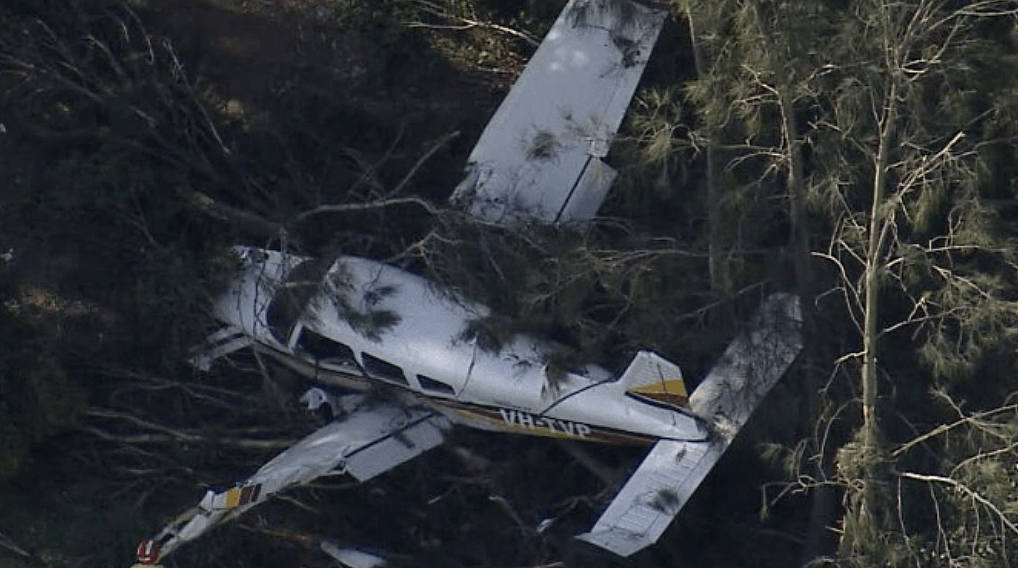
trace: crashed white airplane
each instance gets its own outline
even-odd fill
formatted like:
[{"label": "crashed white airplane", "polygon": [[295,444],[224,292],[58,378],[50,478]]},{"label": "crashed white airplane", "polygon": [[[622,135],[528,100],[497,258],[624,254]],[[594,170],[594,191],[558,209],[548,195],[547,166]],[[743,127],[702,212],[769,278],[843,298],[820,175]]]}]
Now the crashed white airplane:
[{"label": "crashed white airplane", "polygon": [[[650,351],[640,351],[620,377],[592,363],[566,372],[551,372],[548,363],[556,347],[536,337],[518,335],[499,347],[485,350],[470,333],[471,325],[490,312],[418,276],[373,260],[344,256],[330,263],[269,250],[237,247],[243,266],[241,275],[214,305],[214,316],[226,325],[210,337],[193,362],[204,369],[218,358],[248,346],[328,388],[361,392],[382,387],[390,396],[366,398],[362,393],[336,396],[321,388],[311,389],[302,399],[311,408],[329,408],[336,419],[267,463],[250,478],[223,492],[209,491],[197,507],[185,513],[139,549],[139,559],[151,564],[219,523],[235,517],[278,492],[322,476],[348,474],[363,482],[437,446],[453,425],[590,442],[653,445],[649,453],[591,529],[578,537],[625,557],[654,543],[712,468],[763,397],[791,364],[802,346],[798,300],[788,294],[772,294],[689,397],[679,367]],[[628,0],[624,10],[609,0],[570,0],[470,155],[467,178],[456,188],[452,201],[483,222],[525,228],[530,224],[583,224],[596,214],[616,173],[602,161],[624,114],[667,13]],[[345,562],[369,566],[375,560],[330,545],[322,549]]]}]

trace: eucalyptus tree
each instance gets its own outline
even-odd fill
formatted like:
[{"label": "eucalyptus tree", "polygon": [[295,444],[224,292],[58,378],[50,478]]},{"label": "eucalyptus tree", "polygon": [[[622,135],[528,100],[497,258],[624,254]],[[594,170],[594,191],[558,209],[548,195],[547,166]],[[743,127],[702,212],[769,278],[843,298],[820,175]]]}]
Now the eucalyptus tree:
[{"label": "eucalyptus tree", "polygon": [[[917,361],[924,364],[927,385],[940,378],[963,375],[978,368],[983,354],[995,344],[1011,339],[1017,314],[1011,298],[1015,275],[1013,246],[994,227],[981,169],[994,119],[1002,110],[994,95],[996,77],[985,73],[1013,58],[1014,46],[1001,41],[1002,23],[1015,16],[1016,3],[991,1],[960,4],[937,1],[901,3],[880,0],[856,5],[843,13],[816,84],[823,97],[824,114],[816,121],[814,196],[823,203],[834,224],[827,250],[818,253],[835,265],[840,275],[838,286],[859,332],[859,349],[842,359],[858,366],[862,416],[857,438],[839,453],[839,467],[848,487],[843,553],[889,563],[908,541],[901,510],[888,492],[901,473],[887,444],[902,439],[902,432],[891,432],[881,424],[882,390],[906,389],[906,369]],[[901,348],[916,347],[916,353],[894,352]],[[892,526],[900,537],[887,537]]]},{"label": "eucalyptus tree", "polygon": [[[1003,535],[1015,527],[1008,499],[1001,499],[1000,485],[1014,482],[1011,475],[973,475],[973,468],[1013,471],[1013,409],[998,398],[1007,389],[997,384],[996,399],[961,379],[999,368],[1004,345],[1013,346],[1016,320],[1014,247],[989,198],[1015,198],[998,184],[1014,179],[1001,171],[1004,155],[1013,157],[1013,80],[992,70],[1014,68],[1014,2],[994,1],[963,3],[924,0],[907,3],[874,0],[855,4],[746,1],[732,3],[728,18],[715,27],[712,73],[689,90],[704,119],[744,135],[727,166],[727,180],[759,192],[784,188],[794,223],[800,288],[820,306],[831,306],[824,288],[842,295],[849,333],[824,334],[852,347],[833,361],[834,375],[855,384],[860,411],[854,438],[837,453],[838,479],[845,491],[845,514],[841,525],[843,562],[864,565],[909,561],[955,563],[993,557],[1006,564],[1015,554],[1002,548]],[[941,407],[953,413],[950,441],[936,427],[921,435],[922,425],[945,419]],[[983,395],[976,414],[955,403],[957,397]],[[806,249],[834,269],[819,272],[807,262]],[[959,555],[945,534],[958,534],[971,554]],[[960,524],[981,519],[996,531],[963,530]],[[915,482],[934,485],[926,502],[916,497]],[[926,406],[896,398],[905,392],[925,398]],[[966,497],[958,500],[939,492],[944,486]],[[939,389],[932,405],[926,393],[931,386]],[[942,509],[936,523],[920,522]]]}]

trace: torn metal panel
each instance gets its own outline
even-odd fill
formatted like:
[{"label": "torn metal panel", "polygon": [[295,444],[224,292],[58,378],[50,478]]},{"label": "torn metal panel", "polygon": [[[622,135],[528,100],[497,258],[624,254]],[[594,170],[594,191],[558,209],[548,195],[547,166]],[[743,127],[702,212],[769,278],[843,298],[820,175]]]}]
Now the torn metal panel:
[{"label": "torn metal panel", "polygon": [[202,345],[195,349],[188,361],[192,366],[207,373],[215,360],[255,344],[254,339],[242,330],[232,325],[227,325],[206,338]]},{"label": "torn metal panel", "polygon": [[548,224],[583,224],[595,216],[616,174],[601,158],[605,157],[639,81],[668,12],[628,0],[571,0],[542,42],[518,80],[489,123],[468,160],[467,175],[450,198],[471,215],[485,222],[516,226],[532,222]]},{"label": "torn metal panel", "polygon": [[327,554],[333,558],[343,566],[347,568],[381,568],[389,564],[388,559],[377,553],[367,550],[351,547],[342,547],[330,541],[326,540],[321,543],[320,548]]}]

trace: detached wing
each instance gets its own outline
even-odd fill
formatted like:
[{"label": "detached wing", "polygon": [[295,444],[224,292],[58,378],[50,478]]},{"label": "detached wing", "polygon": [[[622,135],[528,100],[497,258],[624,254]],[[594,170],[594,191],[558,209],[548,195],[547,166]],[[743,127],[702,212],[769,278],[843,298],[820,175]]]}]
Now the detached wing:
[{"label": "detached wing", "polygon": [[594,217],[617,173],[600,159],[606,156],[651,53],[667,13],[629,0],[570,0],[486,128],[468,160],[467,176],[454,191],[452,201],[480,220],[514,227],[535,221],[546,224],[581,223]]},{"label": "detached wing", "polygon": [[761,400],[791,364],[802,347],[801,318],[797,297],[786,294],[777,294],[767,298],[751,323],[732,343],[719,361],[689,399],[689,408],[711,426],[713,436],[705,442],[658,441],[590,531],[577,537],[622,556],[628,556],[656,542],[667,527],[720,458]]},{"label": "detached wing", "polygon": [[337,420],[311,434],[267,463],[248,479],[227,490],[208,492],[197,507],[180,516],[155,538],[162,543],[162,554],[166,555],[178,546],[196,538],[215,525],[231,519],[266,500],[270,496],[287,488],[307,483],[323,475],[349,473],[361,482],[371,478],[442,444],[444,431],[451,426],[445,417],[430,410],[418,408],[408,408],[392,403],[366,400],[364,396],[352,395],[340,399],[343,412]]}]

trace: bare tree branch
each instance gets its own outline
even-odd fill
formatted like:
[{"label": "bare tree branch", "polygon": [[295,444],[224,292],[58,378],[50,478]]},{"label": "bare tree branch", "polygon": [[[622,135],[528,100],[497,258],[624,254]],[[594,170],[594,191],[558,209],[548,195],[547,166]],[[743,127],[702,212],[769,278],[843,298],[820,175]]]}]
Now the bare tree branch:
[{"label": "bare tree branch", "polygon": [[430,24],[419,21],[409,21],[404,23],[407,27],[416,28],[446,29],[457,30],[467,30],[477,28],[489,29],[503,33],[524,41],[536,48],[540,44],[539,40],[529,33],[500,25],[450,13],[448,10],[434,2],[427,0],[410,0],[410,3],[415,4],[428,13],[443,19],[460,22],[456,25],[442,25]]},{"label": "bare tree branch", "polygon": [[443,211],[420,197],[399,197],[364,203],[353,203],[345,204],[323,205],[307,211],[303,212],[295,217],[295,222],[301,222],[313,216],[329,213],[343,213],[370,210],[402,205],[415,205],[422,208],[429,213],[433,215],[438,215]]},{"label": "bare tree branch", "polygon": [[19,546],[11,539],[2,533],[0,533],[0,546],[17,554],[25,558],[31,558],[32,554],[28,552],[23,548]]},{"label": "bare tree branch", "polygon": [[960,491],[979,503],[994,514],[1002,524],[1008,528],[1011,532],[1018,536],[1018,528],[998,506],[988,499],[958,480],[948,477],[915,473],[911,472],[896,472],[897,475],[903,478],[930,483],[937,483],[947,485]]}]

